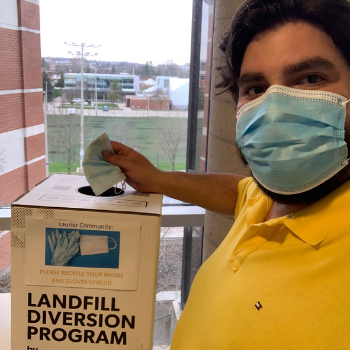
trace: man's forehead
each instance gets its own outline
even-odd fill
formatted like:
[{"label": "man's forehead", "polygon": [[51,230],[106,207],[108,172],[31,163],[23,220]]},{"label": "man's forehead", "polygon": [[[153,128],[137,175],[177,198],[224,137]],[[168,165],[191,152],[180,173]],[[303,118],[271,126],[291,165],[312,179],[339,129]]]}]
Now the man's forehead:
[{"label": "man's forehead", "polygon": [[241,71],[241,76],[246,73],[258,73],[268,69],[277,70],[284,73],[291,73],[307,69],[314,67],[320,69],[334,69],[340,62],[348,64],[345,59],[333,42],[331,38],[323,31],[316,27],[304,22],[297,22],[295,23],[289,23],[281,27],[266,31],[256,36],[248,45],[242,62]]}]

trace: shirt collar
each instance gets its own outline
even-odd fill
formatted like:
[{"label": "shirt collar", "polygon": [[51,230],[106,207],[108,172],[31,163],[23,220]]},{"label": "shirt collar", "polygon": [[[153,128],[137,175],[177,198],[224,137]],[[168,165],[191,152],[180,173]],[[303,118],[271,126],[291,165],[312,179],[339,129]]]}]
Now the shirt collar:
[{"label": "shirt collar", "polygon": [[349,231],[350,225],[350,217],[349,213],[350,199],[350,181],[347,182],[323,198],[297,213],[287,216],[283,223],[301,239],[305,242],[313,246],[318,244],[327,238],[334,234],[341,232]]}]

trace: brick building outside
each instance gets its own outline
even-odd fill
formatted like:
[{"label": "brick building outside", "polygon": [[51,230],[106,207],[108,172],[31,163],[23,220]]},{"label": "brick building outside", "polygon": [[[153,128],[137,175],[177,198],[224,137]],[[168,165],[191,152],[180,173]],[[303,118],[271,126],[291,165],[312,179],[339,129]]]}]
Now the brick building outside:
[{"label": "brick building outside", "polygon": [[42,79],[40,41],[39,0],[2,0],[0,16],[0,144],[0,206],[8,206],[16,198],[32,188],[46,176],[45,165],[45,148]]},{"label": "brick building outside", "polygon": [[127,95],[125,98],[125,106],[134,110],[140,109],[159,110],[170,110],[171,108],[171,103],[169,99],[165,100],[161,103],[159,103],[157,99],[150,98],[144,97],[146,96],[132,95]]}]

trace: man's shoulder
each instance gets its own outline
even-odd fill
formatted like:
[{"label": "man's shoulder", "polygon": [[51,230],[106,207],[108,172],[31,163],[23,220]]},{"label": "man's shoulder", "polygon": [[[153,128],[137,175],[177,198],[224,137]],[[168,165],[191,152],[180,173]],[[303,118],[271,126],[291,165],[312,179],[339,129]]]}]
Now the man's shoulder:
[{"label": "man's shoulder", "polygon": [[238,194],[235,213],[236,218],[237,216],[244,206],[245,204],[248,200],[253,198],[262,193],[261,190],[260,190],[252,177],[247,177],[243,179],[238,183]]}]

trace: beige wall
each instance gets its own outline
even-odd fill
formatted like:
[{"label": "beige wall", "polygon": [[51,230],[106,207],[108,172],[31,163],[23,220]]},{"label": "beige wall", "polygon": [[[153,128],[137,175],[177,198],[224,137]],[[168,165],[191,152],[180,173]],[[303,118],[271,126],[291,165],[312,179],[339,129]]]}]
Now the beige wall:
[{"label": "beige wall", "polygon": [[[236,10],[244,1],[242,0],[216,0],[213,45],[212,84],[211,89],[210,104],[210,121],[208,130],[209,136],[208,164],[207,168],[208,172],[225,172],[245,174],[248,176],[249,172],[241,163],[235,149],[235,127],[236,117],[235,110],[231,96],[227,93],[220,95],[216,95],[215,84],[220,81],[220,74],[214,69],[222,63],[222,59],[218,47],[223,34],[227,31],[230,26],[231,20]],[[215,213],[208,211],[206,212],[203,254],[203,260],[206,260],[218,246],[227,234],[234,221],[234,217]],[[215,192],[211,195],[215,196]]]}]

